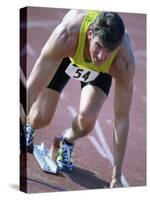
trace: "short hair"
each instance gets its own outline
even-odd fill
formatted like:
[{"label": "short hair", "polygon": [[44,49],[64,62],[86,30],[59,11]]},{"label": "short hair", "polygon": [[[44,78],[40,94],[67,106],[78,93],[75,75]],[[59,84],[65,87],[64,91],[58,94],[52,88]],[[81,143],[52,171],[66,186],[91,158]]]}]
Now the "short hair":
[{"label": "short hair", "polygon": [[121,43],[122,42],[125,31],[125,29],[123,21],[119,15],[117,13],[113,12],[100,12],[92,26],[94,36],[98,36],[100,40],[101,40],[104,47],[109,49],[113,51],[114,49],[118,48]]}]

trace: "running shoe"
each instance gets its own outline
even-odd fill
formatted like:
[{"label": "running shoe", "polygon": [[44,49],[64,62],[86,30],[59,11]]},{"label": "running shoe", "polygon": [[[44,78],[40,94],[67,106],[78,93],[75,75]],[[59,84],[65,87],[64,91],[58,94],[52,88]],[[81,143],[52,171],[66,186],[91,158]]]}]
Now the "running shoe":
[{"label": "running shoe", "polygon": [[20,140],[20,148],[22,153],[27,153],[25,152],[33,153],[34,143],[33,144],[34,134],[34,130],[30,124],[26,124],[22,127],[21,131]]},{"label": "running shoe", "polygon": [[72,171],[73,166],[73,162],[72,158],[73,154],[73,150],[74,144],[68,142],[63,139],[63,136],[60,140],[59,148],[56,162],[58,167],[58,170],[62,171],[67,173]]}]

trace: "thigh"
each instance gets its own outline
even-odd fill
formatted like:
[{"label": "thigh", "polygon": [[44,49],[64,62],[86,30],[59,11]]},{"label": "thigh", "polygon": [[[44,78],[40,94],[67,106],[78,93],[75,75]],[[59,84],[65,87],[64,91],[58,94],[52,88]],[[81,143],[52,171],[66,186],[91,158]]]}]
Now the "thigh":
[{"label": "thigh", "polygon": [[96,86],[88,84],[89,85],[84,86],[81,91],[80,105],[79,112],[82,114],[87,116],[93,120],[95,120],[96,122],[97,117],[102,106],[107,97],[107,96],[101,89]]},{"label": "thigh", "polygon": [[90,85],[91,85],[95,86],[99,88],[108,96],[109,92],[111,87],[112,79],[111,75],[104,73],[100,73],[97,78],[93,81],[85,83],[83,82],[81,82],[81,86],[82,88],[89,84]]},{"label": "thigh", "polygon": [[70,63],[70,59],[68,58],[64,58],[61,63],[53,78],[46,88],[42,91],[35,102],[32,106],[29,114],[28,119],[31,124],[36,121],[37,122],[36,125],[39,124],[37,128],[38,128],[43,125],[48,124],[51,120],[53,116],[56,109],[57,104],[60,96],[60,94],[65,86],[69,80],[70,77],[65,73],[65,70]]},{"label": "thigh", "polygon": [[58,92],[62,92],[62,91],[69,80],[70,78],[65,72],[66,69],[70,63],[70,59],[68,58],[64,58],[61,63],[53,78],[49,84],[48,84],[47,88],[54,90]]}]

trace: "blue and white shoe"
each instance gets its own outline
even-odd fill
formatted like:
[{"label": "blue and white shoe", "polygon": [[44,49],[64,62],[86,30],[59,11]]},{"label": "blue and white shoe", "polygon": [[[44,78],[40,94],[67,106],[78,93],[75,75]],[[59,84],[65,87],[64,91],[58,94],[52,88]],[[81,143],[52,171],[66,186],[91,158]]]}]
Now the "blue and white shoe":
[{"label": "blue and white shoe", "polygon": [[30,124],[26,124],[22,127],[21,131],[20,140],[20,144],[21,152],[24,153],[26,152],[33,153],[34,143],[33,144],[34,134],[34,130]]},{"label": "blue and white shoe", "polygon": [[58,153],[56,161],[57,167],[58,165],[58,170],[62,171],[67,173],[72,171],[73,165],[73,160],[72,158],[73,154],[73,150],[74,144],[70,143],[69,143],[63,139],[63,136],[60,141]]}]

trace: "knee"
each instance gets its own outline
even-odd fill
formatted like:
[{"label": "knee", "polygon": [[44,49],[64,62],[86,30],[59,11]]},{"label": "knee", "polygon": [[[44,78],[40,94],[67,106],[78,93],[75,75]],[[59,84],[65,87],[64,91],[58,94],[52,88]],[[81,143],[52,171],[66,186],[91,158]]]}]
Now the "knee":
[{"label": "knee", "polygon": [[37,129],[42,128],[48,125],[50,121],[51,120],[42,115],[42,113],[37,110],[34,110],[34,112],[31,112],[29,115],[28,120],[31,125],[34,129]]},{"label": "knee", "polygon": [[91,132],[93,129],[94,128],[96,119],[93,117],[86,115],[88,114],[80,113],[78,116],[78,123],[80,128],[82,132],[83,137],[84,136]]}]

